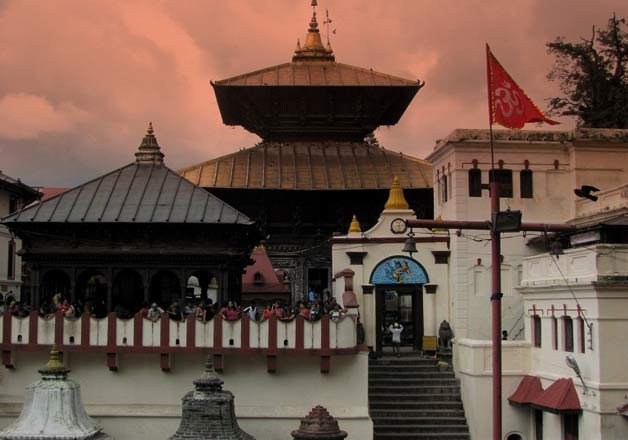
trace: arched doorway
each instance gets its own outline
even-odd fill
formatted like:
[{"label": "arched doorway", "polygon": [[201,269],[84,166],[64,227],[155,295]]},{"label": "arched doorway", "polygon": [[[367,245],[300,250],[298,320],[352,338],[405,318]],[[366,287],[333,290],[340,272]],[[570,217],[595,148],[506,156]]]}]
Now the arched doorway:
[{"label": "arched doorway", "polygon": [[167,308],[173,301],[181,301],[181,286],[178,277],[171,271],[164,270],[159,272],[158,272],[152,277],[149,292],[150,303],[155,302],[163,308]]},{"label": "arched doorway", "polygon": [[213,273],[206,271],[199,270],[192,272],[187,281],[186,299],[196,302],[199,300],[205,300],[210,299],[212,303],[216,303],[218,299],[218,283],[216,278]]},{"label": "arched doorway", "polygon": [[375,285],[376,303],[376,350],[381,351],[386,347],[391,345],[391,338],[387,329],[395,322],[399,322],[404,328],[401,337],[401,345],[417,350],[422,346],[423,332],[423,307],[422,286],[429,282],[428,274],[419,262],[405,256],[392,256],[381,261],[374,269],[371,274],[370,283]]},{"label": "arched doorway", "polygon": [[40,286],[40,292],[39,305],[48,305],[52,303],[52,297],[59,292],[64,298],[70,299],[71,281],[69,276],[64,270],[55,269],[46,272],[42,278]]},{"label": "arched doorway", "polygon": [[139,273],[131,269],[125,269],[116,275],[112,288],[112,305],[115,310],[120,307],[125,310],[132,316],[139,311],[144,301],[144,292],[142,279]]},{"label": "arched doorway", "polygon": [[91,307],[91,309],[96,317],[102,317],[106,315],[107,311],[107,306],[108,284],[107,280],[103,273],[95,269],[89,269],[82,272],[77,279],[76,292],[76,301],[84,304],[88,303]]}]

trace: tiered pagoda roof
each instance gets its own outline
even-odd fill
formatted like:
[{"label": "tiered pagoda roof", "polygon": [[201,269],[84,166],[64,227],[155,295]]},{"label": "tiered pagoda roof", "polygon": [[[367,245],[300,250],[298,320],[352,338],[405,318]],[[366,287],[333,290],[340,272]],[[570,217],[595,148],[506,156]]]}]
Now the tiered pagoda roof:
[{"label": "tiered pagoda roof", "polygon": [[324,46],[321,38],[316,15],[317,0],[312,0],[312,6],[314,10],[304,45],[298,44],[291,62],[270,67],[239,75],[212,83],[225,125],[239,125],[267,140],[325,139],[360,141],[379,126],[396,124],[423,83],[417,80],[409,80],[363,68],[337,63],[329,41]]}]

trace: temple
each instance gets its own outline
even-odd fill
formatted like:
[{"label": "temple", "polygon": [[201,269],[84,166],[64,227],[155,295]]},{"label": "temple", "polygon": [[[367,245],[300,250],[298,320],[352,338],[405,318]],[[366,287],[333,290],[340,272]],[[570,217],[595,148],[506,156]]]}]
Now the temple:
[{"label": "temple", "polygon": [[275,269],[282,270],[290,281],[292,299],[302,299],[306,290],[313,289],[319,295],[331,287],[331,251],[328,240],[335,233],[345,233],[354,213],[366,228],[373,226],[386,199],[393,177],[397,175],[406,191],[408,202],[420,217],[432,218],[431,184],[432,166],[425,161],[381,147],[373,135],[375,128],[396,124],[424,83],[337,62],[330,43],[323,44],[316,13],[317,1],[312,1],[313,12],[304,44],[298,44],[290,62],[239,75],[212,83],[225,125],[240,126],[262,138],[258,145],[179,170],[181,175],[196,185],[201,186],[255,220],[266,240],[266,251]]}]

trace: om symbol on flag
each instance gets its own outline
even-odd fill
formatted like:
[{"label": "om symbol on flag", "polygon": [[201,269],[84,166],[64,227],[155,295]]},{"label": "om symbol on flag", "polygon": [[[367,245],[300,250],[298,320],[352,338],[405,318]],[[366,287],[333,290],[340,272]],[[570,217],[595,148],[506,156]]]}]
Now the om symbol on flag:
[{"label": "om symbol on flag", "polygon": [[512,90],[512,83],[503,80],[502,87],[497,87],[494,92],[495,98],[494,104],[497,110],[498,106],[500,111],[505,117],[511,116],[514,112],[519,115],[523,114],[524,110],[524,104],[517,90]]}]

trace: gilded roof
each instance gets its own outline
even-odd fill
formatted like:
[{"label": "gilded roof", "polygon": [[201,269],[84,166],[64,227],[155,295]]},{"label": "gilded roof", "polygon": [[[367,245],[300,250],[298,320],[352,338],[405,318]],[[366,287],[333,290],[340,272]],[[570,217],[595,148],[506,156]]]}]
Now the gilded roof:
[{"label": "gilded roof", "polygon": [[389,189],[394,176],[398,176],[403,188],[430,188],[432,181],[432,166],[428,162],[403,154],[361,142],[315,141],[299,141],[286,143],[276,142],[264,142],[256,146],[179,170],[180,174],[192,183],[205,188],[227,188],[311,190]]},{"label": "gilded roof", "polygon": [[215,82],[214,86],[407,86],[416,87],[421,85],[420,81],[413,81],[368,69],[335,62],[296,62],[286,63],[239,75]]}]

